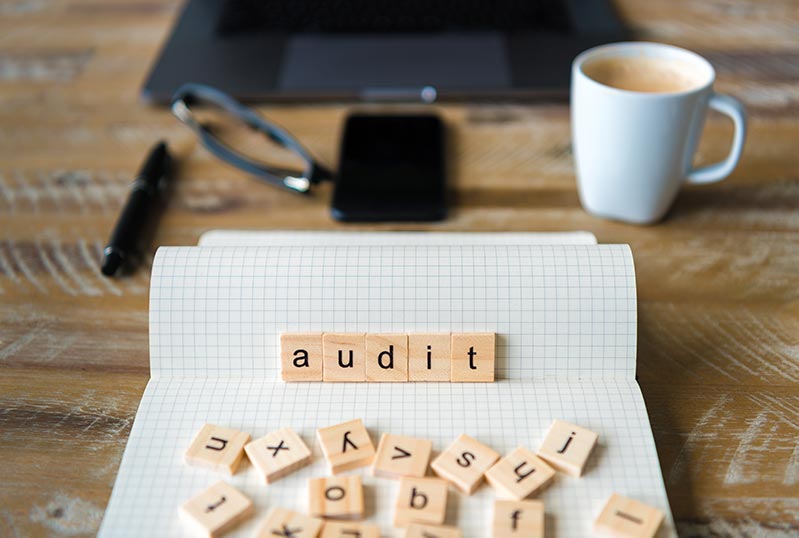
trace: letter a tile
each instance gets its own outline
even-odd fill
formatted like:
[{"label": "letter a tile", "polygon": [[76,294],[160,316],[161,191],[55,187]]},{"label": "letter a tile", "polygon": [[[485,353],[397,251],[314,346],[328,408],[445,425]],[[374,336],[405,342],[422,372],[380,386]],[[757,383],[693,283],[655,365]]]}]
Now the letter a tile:
[{"label": "letter a tile", "polygon": [[365,333],[324,333],[322,337],[323,343],[323,381],[328,382],[362,382],[366,380],[365,359]]},{"label": "letter a tile", "polygon": [[191,522],[195,528],[206,536],[216,537],[228,531],[252,513],[253,509],[252,501],[236,489],[223,481],[219,481],[181,506],[180,511],[181,516]]},{"label": "letter a tile", "polygon": [[233,429],[209,424],[205,424],[195,437],[184,456],[185,462],[190,465],[210,468],[216,471],[223,472],[231,475],[235,473],[242,459],[244,446],[250,439],[250,434]]},{"label": "letter a tile", "polygon": [[408,336],[404,334],[366,334],[366,381],[371,382],[408,382]]},{"label": "letter a tile", "polygon": [[360,522],[352,522],[326,521],[321,534],[319,538],[380,538],[380,530],[378,526],[373,524]]},{"label": "letter a tile", "polygon": [[594,530],[599,534],[616,538],[651,538],[655,535],[664,518],[664,513],[660,510],[633,499],[614,493],[610,498],[594,524]]},{"label": "letter a tile", "polygon": [[538,455],[560,471],[578,477],[582,475],[588,458],[598,439],[598,435],[591,431],[567,422],[556,420],[552,425],[539,450]]},{"label": "letter a tile", "polygon": [[392,478],[403,476],[421,477],[425,476],[432,449],[432,441],[389,434],[383,434],[379,443],[372,470],[374,475]]},{"label": "letter a tile", "polygon": [[310,463],[311,459],[311,452],[307,446],[297,434],[289,428],[285,428],[270,433],[246,445],[245,450],[249,459],[253,465],[262,475],[266,483],[268,484]]},{"label": "letter a tile", "polygon": [[435,524],[443,524],[446,513],[446,504],[448,487],[446,481],[435,478],[426,478],[404,477],[400,479],[399,492],[395,509],[394,526],[399,527],[404,527],[413,522]]},{"label": "letter a tile", "polygon": [[451,341],[451,382],[493,382],[495,366],[495,333],[469,333],[463,334],[453,333]]},{"label": "letter a tile", "polygon": [[486,472],[486,479],[501,497],[517,500],[521,500],[543,488],[554,478],[555,471],[545,462],[523,447],[518,447],[503,458]]},{"label": "letter a tile", "polygon": [[462,434],[443,452],[433,461],[432,466],[434,472],[439,476],[447,480],[458,489],[468,495],[472,495],[482,482],[485,472],[499,459],[500,455],[489,447],[464,434]]},{"label": "letter a tile", "polygon": [[282,376],[283,381],[323,381],[322,337],[322,333],[301,333],[297,334],[285,333],[280,336]]},{"label": "letter a tile", "polygon": [[309,499],[309,512],[312,516],[330,518],[346,518],[359,519],[363,517],[364,503],[361,476],[344,476],[342,477],[329,477],[310,479],[308,483]]},{"label": "letter a tile", "polygon": [[493,538],[544,538],[544,529],[545,515],[543,502],[535,500],[517,501],[497,500],[494,505]]},{"label": "letter a tile", "polygon": [[331,473],[336,474],[345,471],[372,464],[375,454],[375,450],[367,431],[360,418],[340,424],[318,429],[317,434],[322,450],[328,462]]},{"label": "letter a tile", "polygon": [[267,517],[262,523],[256,532],[256,538],[272,538],[276,537],[307,538],[316,538],[325,522],[321,519],[310,517],[291,510],[276,507],[271,509]]}]

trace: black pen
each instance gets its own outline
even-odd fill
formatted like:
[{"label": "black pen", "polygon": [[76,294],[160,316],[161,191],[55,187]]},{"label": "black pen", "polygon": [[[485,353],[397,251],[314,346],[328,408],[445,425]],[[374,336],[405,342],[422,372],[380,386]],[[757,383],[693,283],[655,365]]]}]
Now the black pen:
[{"label": "black pen", "polygon": [[104,260],[102,266],[102,273],[107,276],[113,276],[121,266],[131,264],[135,257],[147,246],[142,244],[147,237],[147,233],[161,208],[172,166],[172,159],[165,142],[161,141],[152,149],[131,187],[130,194],[114,229],[108,244],[104,250]]}]

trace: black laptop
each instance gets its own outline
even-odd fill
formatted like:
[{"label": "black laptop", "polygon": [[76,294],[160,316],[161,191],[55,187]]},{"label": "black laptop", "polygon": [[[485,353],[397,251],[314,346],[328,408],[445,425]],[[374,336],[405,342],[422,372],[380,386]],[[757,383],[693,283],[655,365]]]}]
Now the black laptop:
[{"label": "black laptop", "polygon": [[463,99],[561,97],[568,96],[570,62],[580,51],[596,45],[626,39],[625,30],[607,1],[599,0],[189,0],[141,92],[147,101],[168,102],[175,89],[185,82],[208,83],[244,101],[308,100],[374,100],[425,101]]}]

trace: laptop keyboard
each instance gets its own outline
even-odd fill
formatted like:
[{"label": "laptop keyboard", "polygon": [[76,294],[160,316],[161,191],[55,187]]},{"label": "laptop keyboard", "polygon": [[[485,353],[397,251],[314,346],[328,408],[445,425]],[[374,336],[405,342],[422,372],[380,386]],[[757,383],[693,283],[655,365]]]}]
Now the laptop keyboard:
[{"label": "laptop keyboard", "polygon": [[329,33],[418,33],[488,31],[519,32],[542,30],[565,33],[571,29],[569,12],[563,0],[226,0],[217,23],[217,34],[227,37],[245,32],[261,31],[295,33],[302,32]]}]

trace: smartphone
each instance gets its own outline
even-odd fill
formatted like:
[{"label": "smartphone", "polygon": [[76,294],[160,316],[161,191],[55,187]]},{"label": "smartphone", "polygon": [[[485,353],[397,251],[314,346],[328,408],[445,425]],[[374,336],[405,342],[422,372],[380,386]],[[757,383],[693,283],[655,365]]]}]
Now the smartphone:
[{"label": "smartphone", "polygon": [[371,115],[358,113],[349,116],[346,121],[332,203],[332,214],[336,220],[352,222],[403,221],[434,221],[446,218],[446,198],[444,128],[442,121],[435,115]]}]

